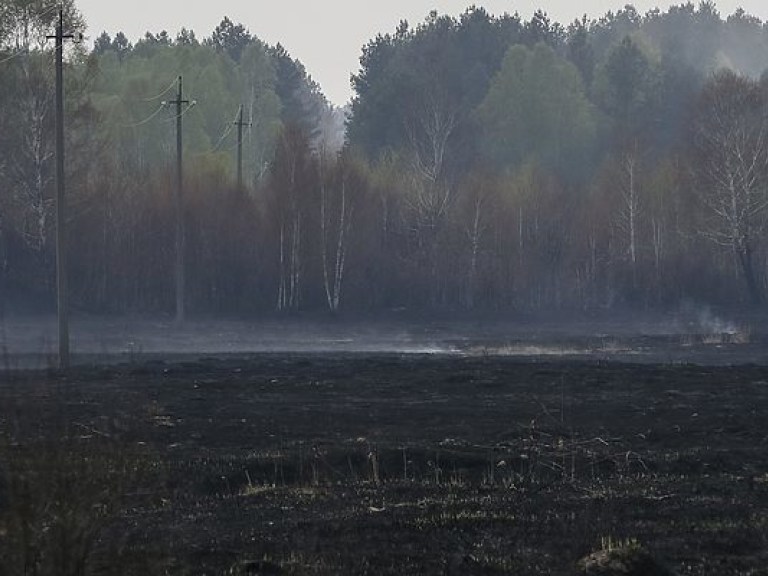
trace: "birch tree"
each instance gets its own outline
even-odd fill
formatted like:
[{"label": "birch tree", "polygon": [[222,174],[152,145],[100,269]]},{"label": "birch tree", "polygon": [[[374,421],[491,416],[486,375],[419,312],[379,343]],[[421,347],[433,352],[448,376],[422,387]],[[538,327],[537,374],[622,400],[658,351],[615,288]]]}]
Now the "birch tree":
[{"label": "birch tree", "polygon": [[297,311],[300,306],[303,287],[305,266],[303,249],[306,224],[307,199],[311,191],[312,184],[311,171],[311,159],[307,134],[299,126],[289,125],[284,129],[279,140],[272,172],[271,190],[273,215],[277,229],[278,283],[276,307],[278,311]]},{"label": "birch tree", "polygon": [[424,99],[423,105],[411,120],[408,127],[409,141],[410,173],[411,177],[410,188],[406,197],[406,206],[408,213],[411,237],[415,245],[417,257],[429,269],[429,301],[434,305],[437,299],[438,286],[438,260],[436,252],[440,233],[446,221],[449,208],[453,200],[454,186],[447,173],[447,162],[451,141],[457,126],[457,114],[443,99],[429,93]]},{"label": "birch tree", "polygon": [[349,250],[353,245],[353,236],[361,201],[365,193],[366,184],[365,177],[360,171],[354,160],[347,155],[340,156],[334,165],[329,168],[327,155],[322,154],[319,161],[320,171],[319,179],[320,199],[319,205],[320,215],[321,253],[324,292],[329,311],[335,313],[340,310],[344,281],[347,275]]},{"label": "birch tree", "polygon": [[49,75],[42,71],[49,60],[39,53],[23,59],[20,67],[19,84],[23,95],[16,102],[16,114],[20,122],[19,145],[10,158],[10,173],[13,192],[13,200],[19,220],[17,224],[25,242],[34,252],[43,253],[48,245],[49,220],[53,209],[53,200],[50,189],[53,179],[53,168],[54,146],[51,136],[53,124],[52,88]]},{"label": "birch tree", "polygon": [[460,232],[467,256],[467,264],[465,271],[464,304],[468,309],[474,309],[478,304],[478,285],[481,278],[481,256],[492,224],[491,219],[492,212],[499,201],[498,193],[499,183],[489,174],[479,170],[473,172],[463,185],[464,190],[457,205],[457,217],[459,221]]},{"label": "birch tree", "polygon": [[4,47],[21,52],[43,51],[48,44],[46,37],[52,33],[58,21],[58,10],[63,9],[65,29],[72,32],[84,30],[84,20],[76,8],[74,0],[4,0],[0,5],[0,47]]},{"label": "birch tree", "polygon": [[622,152],[616,161],[615,172],[615,185],[618,192],[619,204],[615,221],[622,238],[624,257],[629,263],[633,287],[637,280],[637,272],[640,247],[640,218],[642,209],[641,198],[640,159],[636,145]]},{"label": "birch tree", "polygon": [[428,96],[419,112],[412,119],[408,128],[411,158],[413,193],[409,201],[420,237],[427,231],[433,232],[440,224],[450,204],[453,190],[446,177],[445,171],[449,142],[456,127],[456,113],[434,96]]},{"label": "birch tree", "polygon": [[750,299],[755,305],[764,301],[761,281],[755,266],[755,255],[765,229],[768,204],[768,98],[758,83],[730,71],[722,71],[715,74],[705,87],[699,103],[695,124],[695,156],[694,169],[697,179],[697,195],[706,211],[705,223],[699,232],[711,241],[726,248],[732,253],[735,266],[744,279]]},{"label": "birch tree", "polygon": [[72,1],[58,2],[47,0],[33,3],[20,0],[13,0],[0,4],[0,48],[12,52],[10,56],[3,54],[3,81],[14,87],[4,96],[2,110],[6,144],[3,175],[10,190],[4,208],[11,216],[12,226],[30,249],[39,254],[45,251],[48,244],[49,221],[53,207],[49,187],[53,180],[53,104],[53,60],[47,36],[54,30],[58,17],[58,8],[63,9],[65,24],[68,30],[76,31],[82,28],[83,22]]}]

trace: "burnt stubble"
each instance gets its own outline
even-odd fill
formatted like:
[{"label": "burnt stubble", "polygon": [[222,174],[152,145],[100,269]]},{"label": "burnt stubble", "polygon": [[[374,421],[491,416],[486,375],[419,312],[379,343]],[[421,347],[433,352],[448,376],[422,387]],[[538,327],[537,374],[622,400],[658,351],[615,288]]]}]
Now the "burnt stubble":
[{"label": "burnt stubble", "polygon": [[[20,502],[11,489],[20,453],[34,472],[41,442],[59,457],[45,459],[47,480],[29,484],[39,500],[53,499],[49,479],[81,471],[94,503],[73,508],[90,518],[99,510],[82,564],[88,574],[581,574],[586,557],[613,547],[635,546],[675,573],[733,575],[760,572],[767,561],[768,460],[765,420],[768,409],[768,371],[761,366],[719,367],[620,364],[591,361],[538,361],[499,357],[340,354],[284,355],[83,369],[65,374],[34,371],[9,374],[1,388],[3,432],[0,537],[3,561],[10,562]],[[34,549],[43,568],[56,543]],[[53,515],[38,530],[56,528],[62,517]]]}]

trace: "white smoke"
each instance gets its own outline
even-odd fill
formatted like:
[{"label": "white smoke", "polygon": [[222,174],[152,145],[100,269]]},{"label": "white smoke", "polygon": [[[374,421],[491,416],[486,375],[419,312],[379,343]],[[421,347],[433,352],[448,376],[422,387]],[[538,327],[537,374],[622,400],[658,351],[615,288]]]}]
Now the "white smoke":
[{"label": "white smoke", "polygon": [[734,322],[726,320],[717,316],[709,308],[705,308],[699,311],[698,318],[698,327],[700,332],[706,334],[719,334],[734,335],[739,332],[739,328]]}]

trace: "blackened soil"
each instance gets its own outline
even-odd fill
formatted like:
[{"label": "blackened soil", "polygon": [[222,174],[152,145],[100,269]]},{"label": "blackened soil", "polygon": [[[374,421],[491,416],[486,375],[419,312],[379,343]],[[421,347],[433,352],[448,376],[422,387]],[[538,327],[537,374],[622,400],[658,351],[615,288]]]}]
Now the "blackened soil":
[{"label": "blackened soil", "polygon": [[[676,573],[698,575],[768,574],[768,369],[764,367],[707,367],[527,361],[476,357],[328,355],[267,355],[244,359],[90,369],[67,374],[28,372],[5,375],[0,391],[0,422],[5,439],[0,450],[0,463],[6,470],[0,485],[0,560],[11,566],[10,546],[35,546],[14,536],[26,514],[43,516],[47,507],[26,505],[52,497],[45,481],[81,470],[89,479],[64,483],[64,498],[85,502],[86,518],[96,518],[92,544],[85,556],[89,574],[576,574],[576,561],[612,542],[637,541]],[[19,476],[39,479],[41,494],[15,489]],[[93,462],[103,462],[104,472],[94,471]]]}]

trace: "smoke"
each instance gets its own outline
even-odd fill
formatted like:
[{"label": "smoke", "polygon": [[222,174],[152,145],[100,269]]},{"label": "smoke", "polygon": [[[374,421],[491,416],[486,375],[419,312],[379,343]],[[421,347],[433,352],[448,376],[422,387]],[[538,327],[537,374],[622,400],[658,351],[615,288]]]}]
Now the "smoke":
[{"label": "smoke", "polygon": [[700,329],[699,331],[706,334],[721,334],[734,335],[740,331],[734,322],[726,320],[717,316],[709,308],[705,308],[698,313],[698,325]]}]

